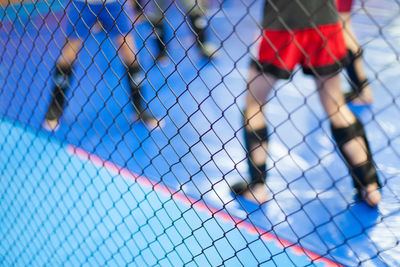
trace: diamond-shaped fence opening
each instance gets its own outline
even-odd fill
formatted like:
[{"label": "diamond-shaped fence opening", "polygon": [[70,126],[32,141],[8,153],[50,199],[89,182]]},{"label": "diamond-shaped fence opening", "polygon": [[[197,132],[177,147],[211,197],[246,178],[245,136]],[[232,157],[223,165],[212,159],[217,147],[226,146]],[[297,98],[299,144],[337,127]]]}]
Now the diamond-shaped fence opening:
[{"label": "diamond-shaped fence opening", "polygon": [[400,5],[398,1],[380,0],[267,0],[263,1],[241,0],[137,0],[2,1],[0,7],[0,266],[123,266],[220,266],[397,266],[400,261],[399,233],[400,143],[399,73]]}]

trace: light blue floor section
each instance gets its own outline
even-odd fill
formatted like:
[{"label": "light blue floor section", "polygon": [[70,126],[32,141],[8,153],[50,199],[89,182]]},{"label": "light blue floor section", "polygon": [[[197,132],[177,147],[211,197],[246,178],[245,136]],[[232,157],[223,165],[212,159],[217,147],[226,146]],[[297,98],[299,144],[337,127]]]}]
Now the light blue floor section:
[{"label": "light blue floor section", "polygon": [[295,255],[290,249],[282,250],[275,241],[261,241],[258,235],[251,234],[242,228],[236,228],[233,222],[227,222],[213,216],[209,212],[194,209],[185,203],[173,200],[170,194],[151,190],[150,186],[124,179],[118,175],[114,175],[105,169],[96,167],[92,162],[83,160],[69,153],[65,147],[41,134],[6,120],[0,120],[0,170],[1,174],[0,191],[0,266],[122,266],[128,263],[132,266],[216,266],[222,264],[226,266],[255,266],[261,263],[265,266],[324,266],[323,262],[312,264],[305,255]]}]

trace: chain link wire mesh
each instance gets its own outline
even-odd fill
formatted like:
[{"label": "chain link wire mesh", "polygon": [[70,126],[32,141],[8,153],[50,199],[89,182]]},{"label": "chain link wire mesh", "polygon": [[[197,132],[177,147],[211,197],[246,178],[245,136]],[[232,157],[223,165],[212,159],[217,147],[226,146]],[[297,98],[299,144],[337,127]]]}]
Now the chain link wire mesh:
[{"label": "chain link wire mesh", "polygon": [[[272,0],[266,1],[238,0],[223,1],[215,0],[141,0],[136,2],[116,0],[24,1],[1,0],[0,9],[0,266],[82,265],[95,266],[179,266],[184,265],[207,266],[397,266],[400,261],[398,214],[400,209],[398,191],[400,133],[398,76],[399,70],[399,1],[383,0],[341,1],[340,16],[335,1]],[[353,91],[351,103],[345,104],[340,89]],[[365,161],[371,163],[361,177],[356,174]],[[321,51],[327,52],[329,64],[323,62]],[[314,49],[308,47],[316,40],[323,42]],[[325,25],[340,25],[328,33]],[[370,175],[376,169],[379,180]],[[343,36],[332,44],[335,35]],[[353,113],[360,119],[357,125]]]}]

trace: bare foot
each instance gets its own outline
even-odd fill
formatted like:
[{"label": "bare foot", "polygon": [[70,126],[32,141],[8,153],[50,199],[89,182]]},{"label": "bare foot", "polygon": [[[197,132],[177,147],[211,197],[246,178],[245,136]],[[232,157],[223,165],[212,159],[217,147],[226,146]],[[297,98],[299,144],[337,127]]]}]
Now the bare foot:
[{"label": "bare foot", "polygon": [[163,55],[162,55],[159,57],[157,57],[157,62],[159,66],[164,68],[168,66],[170,62],[169,61],[167,54],[164,51]]},{"label": "bare foot", "polygon": [[266,202],[267,200],[268,193],[265,184],[255,184],[255,185],[251,187],[247,190],[243,192],[242,196],[249,201],[253,202],[257,204],[262,204]]},{"label": "bare foot", "polygon": [[373,184],[367,185],[361,192],[361,197],[369,206],[374,207],[378,205],[381,199],[381,195],[378,189],[378,185],[375,183]]},{"label": "bare foot", "polygon": [[54,132],[58,130],[59,128],[59,124],[58,120],[45,120],[43,124],[43,126],[47,131]]},{"label": "bare foot", "polygon": [[140,117],[136,114],[135,113],[134,119],[135,123],[136,121],[140,121],[150,128],[150,130],[158,130],[164,127],[165,123],[164,120],[159,120],[150,115],[146,113],[142,112],[141,116]]},{"label": "bare foot", "polygon": [[144,121],[143,121],[150,129],[151,130],[159,130],[163,128],[165,124],[164,120],[159,120],[155,118],[151,118],[153,119],[148,119]]}]

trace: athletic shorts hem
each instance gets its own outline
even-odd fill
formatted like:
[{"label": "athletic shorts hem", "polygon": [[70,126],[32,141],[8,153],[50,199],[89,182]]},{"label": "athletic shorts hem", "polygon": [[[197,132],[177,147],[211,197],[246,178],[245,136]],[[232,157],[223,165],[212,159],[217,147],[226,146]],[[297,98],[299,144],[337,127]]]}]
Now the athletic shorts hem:
[{"label": "athletic shorts hem", "polygon": [[253,67],[259,71],[263,73],[267,73],[270,74],[279,79],[289,79],[289,78],[292,74],[292,72],[288,70],[285,70],[272,64],[267,63],[258,61],[253,59],[250,64]]},{"label": "athletic shorts hem", "polygon": [[[317,76],[323,76],[335,74],[341,71],[345,67],[349,64],[350,60],[347,54],[345,57],[333,64],[325,66],[320,67],[306,68],[302,65],[303,73],[308,75]],[[285,70],[272,64],[267,63],[258,61],[253,59],[250,64],[254,68],[263,73],[267,73],[272,75],[278,79],[289,79],[293,71]]]},{"label": "athletic shorts hem", "polygon": [[338,73],[339,72],[350,63],[350,60],[347,54],[345,57],[338,61],[337,61],[333,64],[325,66],[309,68],[307,68],[303,66],[303,72],[308,75],[319,76],[324,76]]}]

